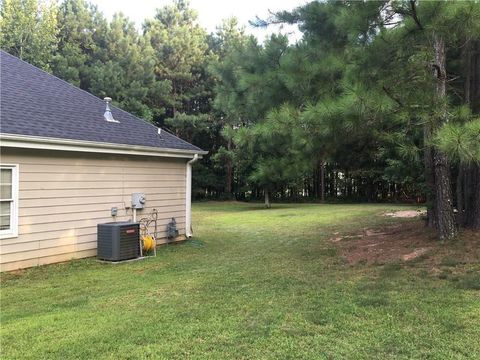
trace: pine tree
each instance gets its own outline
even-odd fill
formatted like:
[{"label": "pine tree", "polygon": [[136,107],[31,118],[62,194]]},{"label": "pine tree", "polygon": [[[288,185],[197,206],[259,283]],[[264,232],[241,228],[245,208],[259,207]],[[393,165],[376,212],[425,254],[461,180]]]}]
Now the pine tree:
[{"label": "pine tree", "polygon": [[59,46],[54,60],[53,71],[55,75],[87,91],[91,90],[92,76],[93,76],[92,69],[93,63],[97,61],[106,62],[107,60],[106,54],[108,25],[107,21],[95,6],[84,0],[66,0],[60,5],[58,15],[58,22],[60,27],[59,38]]},{"label": "pine tree", "polygon": [[214,155],[213,159],[217,167],[223,169],[225,176],[225,193],[230,197],[233,191],[234,169],[234,160],[235,156],[234,147],[234,137],[237,129],[243,125],[246,120],[242,105],[242,95],[239,86],[239,74],[242,66],[241,57],[247,42],[253,40],[244,34],[244,28],[239,27],[238,22],[236,18],[231,18],[226,20],[218,27],[216,33],[212,37],[213,46],[212,49],[215,56],[210,59],[208,71],[215,80],[214,85],[214,90],[215,98],[212,106],[218,111],[217,120],[221,128],[220,133],[223,138],[223,142]]},{"label": "pine tree", "polygon": [[51,69],[51,63],[57,47],[58,39],[57,35],[59,30],[56,17],[57,13],[57,8],[54,2],[49,4],[45,2],[37,0],[5,0],[1,2],[0,17],[0,45],[2,49],[30,63],[48,71]]},{"label": "pine tree", "polygon": [[[144,35],[149,39],[153,52],[155,67],[156,88],[149,98],[149,105],[153,111],[154,119],[161,124],[165,123],[178,134],[191,141],[197,128],[203,127],[208,118],[208,113],[210,109],[209,99],[211,95],[207,85],[208,81],[207,62],[208,50],[205,31],[197,23],[197,14],[189,6],[187,2],[179,0],[169,5],[157,10],[154,18],[146,21],[144,25]],[[164,95],[166,89],[169,96],[158,96],[158,90]]]},{"label": "pine tree", "polygon": [[122,108],[148,120],[152,120],[152,113],[147,105],[149,92],[154,83],[154,65],[153,50],[147,40],[139,35],[133,22],[129,21],[123,14],[115,14],[108,27],[105,52],[106,62],[99,59],[93,62],[91,66],[91,72],[90,91],[100,97],[110,96]]}]

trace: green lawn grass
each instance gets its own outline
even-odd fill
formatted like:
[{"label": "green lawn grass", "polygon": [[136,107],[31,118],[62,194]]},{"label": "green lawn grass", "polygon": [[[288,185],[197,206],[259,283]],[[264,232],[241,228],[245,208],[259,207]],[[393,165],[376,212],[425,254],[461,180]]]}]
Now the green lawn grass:
[{"label": "green lawn grass", "polygon": [[480,358],[480,292],[403,264],[348,266],[329,240],[333,232],[354,233],[359,230],[406,220],[386,218],[380,215],[385,211],[406,207],[390,205],[335,205],[293,204],[277,205],[265,211],[260,204],[202,203],[194,206],[195,239],[180,244],[160,247],[157,257],[135,262],[112,265],[89,259],[31,269],[20,273],[2,275],[1,298],[1,359],[353,359],[441,359]]}]

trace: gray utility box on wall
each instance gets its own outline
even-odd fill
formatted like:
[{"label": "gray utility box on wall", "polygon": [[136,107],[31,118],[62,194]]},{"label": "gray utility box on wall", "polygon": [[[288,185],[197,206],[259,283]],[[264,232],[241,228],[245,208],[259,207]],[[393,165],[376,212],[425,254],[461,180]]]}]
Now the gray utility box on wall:
[{"label": "gray utility box on wall", "polygon": [[141,193],[133,193],[132,196],[132,208],[137,209],[143,209],[145,204],[146,200],[145,194]]},{"label": "gray utility box on wall", "polygon": [[113,261],[118,261],[136,258],[140,256],[139,233],[139,223],[127,222],[109,222],[111,223],[97,224],[97,258],[102,260]]}]

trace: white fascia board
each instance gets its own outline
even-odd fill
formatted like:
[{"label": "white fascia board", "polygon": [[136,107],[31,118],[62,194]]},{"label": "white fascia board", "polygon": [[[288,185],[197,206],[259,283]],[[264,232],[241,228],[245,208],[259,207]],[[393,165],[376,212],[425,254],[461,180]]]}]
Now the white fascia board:
[{"label": "white fascia board", "polygon": [[130,155],[137,155],[163,157],[184,158],[192,158],[196,153],[200,156],[208,153],[207,151],[185,150],[179,149],[161,148],[149,147],[134,145],[128,145],[109,143],[104,143],[87,141],[41,137],[10,134],[0,134],[0,147],[9,147],[35,149],[67,151],[115,154]]}]

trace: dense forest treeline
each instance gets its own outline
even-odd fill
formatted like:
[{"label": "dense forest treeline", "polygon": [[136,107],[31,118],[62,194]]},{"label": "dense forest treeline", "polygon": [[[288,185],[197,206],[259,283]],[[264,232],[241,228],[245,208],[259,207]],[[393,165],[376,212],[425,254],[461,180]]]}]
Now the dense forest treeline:
[{"label": "dense forest treeline", "polygon": [[256,19],[254,26],[267,26],[272,23],[296,23],[304,37],[295,44],[290,44],[287,37],[277,34],[260,43],[241,28],[235,19],[223,20],[215,33],[209,34],[197,23],[196,14],[186,1],[179,0],[156,11],[139,30],[125,15],[117,14],[109,22],[95,6],[84,0],[64,0],[59,3],[34,0],[3,0],[1,4],[1,48],[100,97],[111,96],[116,105],[160,126],[209,151],[209,155],[195,166],[194,191],[196,198],[264,199],[268,207],[271,199],[284,200],[418,201],[427,203],[429,225],[436,228],[441,239],[454,237],[459,226],[480,229],[480,5],[477,1],[438,2],[434,1],[313,1],[294,10],[275,13],[269,19]]}]

